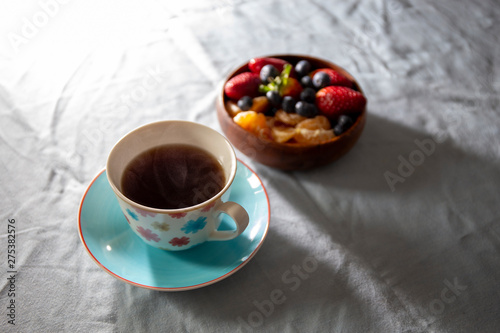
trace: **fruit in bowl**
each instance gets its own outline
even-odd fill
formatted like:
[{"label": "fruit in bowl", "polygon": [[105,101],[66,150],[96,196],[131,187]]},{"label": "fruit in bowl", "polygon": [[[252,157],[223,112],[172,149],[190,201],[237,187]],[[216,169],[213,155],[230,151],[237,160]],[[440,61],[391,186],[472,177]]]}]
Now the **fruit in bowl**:
[{"label": "fruit in bowl", "polygon": [[217,100],[217,114],[222,130],[235,147],[248,156],[263,164],[285,170],[307,169],[329,163],[344,155],[356,142],[361,134],[366,120],[366,98],[358,84],[350,74],[338,66],[327,61],[308,56],[292,55],[277,55],[265,57],[254,58],[236,69],[226,79]]}]

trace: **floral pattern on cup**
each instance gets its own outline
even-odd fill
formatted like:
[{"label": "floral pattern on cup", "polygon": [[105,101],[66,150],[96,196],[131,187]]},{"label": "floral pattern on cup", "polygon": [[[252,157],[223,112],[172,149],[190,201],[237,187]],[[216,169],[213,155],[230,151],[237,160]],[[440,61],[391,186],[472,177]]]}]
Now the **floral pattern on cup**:
[{"label": "floral pattern on cup", "polygon": [[209,205],[208,205],[201,210],[201,212],[206,212],[210,211],[215,205],[216,203],[214,200],[214,202]]},{"label": "floral pattern on cup", "polygon": [[135,208],[135,211],[141,215],[141,216],[145,217],[149,216],[153,217],[157,215],[156,213],[150,212],[147,211],[139,208]]},{"label": "floral pattern on cup", "polygon": [[154,233],[149,229],[144,229],[144,228],[140,226],[136,229],[146,240],[151,241],[159,242],[161,240],[158,235]]},{"label": "floral pattern on cup", "polygon": [[183,237],[181,238],[176,237],[172,239],[168,242],[173,246],[177,246],[180,247],[189,244],[190,240],[191,239],[187,237]]},{"label": "floral pattern on cup", "polygon": [[165,222],[161,223],[157,221],[156,221],[152,223],[152,227],[157,230],[166,232],[166,231],[170,230],[170,226],[169,224]]},{"label": "floral pattern on cup", "polygon": [[188,214],[184,212],[185,213],[169,213],[168,215],[173,218],[180,219],[186,216]]},{"label": "floral pattern on cup", "polygon": [[138,221],[139,219],[138,220],[138,215],[130,210],[131,209],[127,208],[126,211],[129,215],[131,217],[135,220]]},{"label": "floral pattern on cup", "polygon": [[207,217],[201,216],[196,220],[190,220],[180,229],[183,231],[187,234],[192,233],[196,233],[200,230],[201,230],[205,227],[207,223],[206,221]]}]

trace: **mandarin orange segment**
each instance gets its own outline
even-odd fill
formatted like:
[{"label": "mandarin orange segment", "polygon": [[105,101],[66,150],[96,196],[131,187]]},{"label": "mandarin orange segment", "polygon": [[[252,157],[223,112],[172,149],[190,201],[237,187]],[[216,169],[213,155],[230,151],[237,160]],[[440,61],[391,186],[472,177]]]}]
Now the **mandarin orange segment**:
[{"label": "mandarin orange segment", "polygon": [[295,113],[288,113],[282,110],[278,110],[275,115],[276,119],[286,124],[291,126],[295,126],[299,123],[308,118],[299,115]]},{"label": "mandarin orange segment", "polygon": [[268,127],[272,128],[275,127],[276,121],[277,121],[275,117],[269,116],[268,117],[267,115],[266,120]]},{"label": "mandarin orange segment", "polygon": [[226,109],[228,112],[230,116],[234,118],[238,113],[242,112],[242,111],[235,102],[234,102],[230,100],[226,102]]},{"label": "mandarin orange segment", "polygon": [[270,105],[269,101],[266,96],[261,96],[253,98],[252,103],[253,101],[251,108],[249,109],[258,113],[263,113],[267,111],[269,109]]},{"label": "mandarin orange segment", "polygon": [[292,139],[296,133],[296,129],[292,127],[273,127],[271,128],[272,132],[272,136],[273,140],[279,143],[284,143]]},{"label": "mandarin orange segment", "polygon": [[271,137],[271,130],[267,124],[267,120],[264,114],[253,111],[242,111],[236,115],[233,119],[238,125],[246,130],[256,134],[262,137],[269,138]]},{"label": "mandarin orange segment", "polygon": [[302,129],[297,129],[294,138],[297,142],[301,143],[310,144],[317,144],[325,142],[330,140],[335,137],[333,130],[326,130],[322,129],[312,130],[301,128]]},{"label": "mandarin orange segment", "polygon": [[329,119],[324,116],[320,115],[313,118],[309,118],[302,121],[298,124],[297,124],[296,128],[301,129],[317,130],[320,129],[327,130],[331,129],[331,125]]}]

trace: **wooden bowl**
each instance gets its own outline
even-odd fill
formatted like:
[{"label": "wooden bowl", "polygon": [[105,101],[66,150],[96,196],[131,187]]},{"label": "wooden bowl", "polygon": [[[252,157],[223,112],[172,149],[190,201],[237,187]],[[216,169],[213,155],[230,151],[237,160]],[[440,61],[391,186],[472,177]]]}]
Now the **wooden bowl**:
[{"label": "wooden bowl", "polygon": [[[264,165],[283,170],[304,170],[328,164],[338,159],[344,155],[355,145],[363,130],[366,120],[366,106],[359,115],[352,126],[345,132],[329,141],[319,144],[279,143],[262,138],[242,128],[235,123],[227,111],[225,105],[227,98],[224,93],[224,84],[231,78],[243,72],[249,71],[247,62],[230,73],[226,78],[218,95],[216,103],[217,116],[223,133],[238,150],[252,159]],[[363,93],[358,83],[349,73],[342,68],[328,61],[313,57],[300,55],[271,55],[265,57],[271,57],[283,59],[294,65],[300,60],[304,59],[309,61],[313,68],[331,68],[339,72],[354,82],[354,89]]]}]

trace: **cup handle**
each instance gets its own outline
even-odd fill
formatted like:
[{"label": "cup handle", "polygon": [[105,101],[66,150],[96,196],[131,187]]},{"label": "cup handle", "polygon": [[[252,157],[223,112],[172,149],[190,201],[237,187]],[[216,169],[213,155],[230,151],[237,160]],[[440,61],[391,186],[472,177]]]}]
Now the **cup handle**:
[{"label": "cup handle", "polygon": [[236,227],[236,230],[225,231],[213,230],[208,237],[208,241],[221,241],[233,239],[241,234],[247,227],[249,222],[249,218],[248,214],[244,208],[238,204],[234,202],[226,202],[219,205],[217,215],[224,213],[231,217],[235,223]]}]

